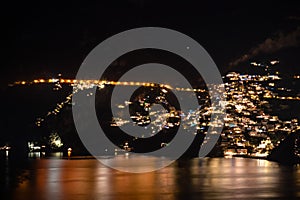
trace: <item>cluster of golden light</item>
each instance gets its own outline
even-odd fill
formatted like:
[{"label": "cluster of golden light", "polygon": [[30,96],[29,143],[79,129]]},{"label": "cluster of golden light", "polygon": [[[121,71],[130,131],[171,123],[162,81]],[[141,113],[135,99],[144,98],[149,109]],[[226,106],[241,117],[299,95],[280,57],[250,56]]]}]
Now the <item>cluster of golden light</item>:
[{"label": "cluster of golden light", "polygon": [[[179,91],[190,92],[203,92],[207,91],[205,89],[185,88],[178,88],[180,87],[173,88],[171,85],[167,84],[161,84],[149,82],[124,81],[120,81],[98,80],[86,80],[68,79],[58,78],[44,79],[40,78],[42,79],[35,79],[31,81],[17,81],[12,84],[8,86],[22,85],[45,84],[57,84],[59,85],[64,84],[74,86],[75,91],[74,89],[73,93],[69,94],[63,102],[57,104],[55,108],[51,111],[50,111],[43,117],[37,118],[36,123],[37,126],[41,126],[41,124],[45,119],[47,117],[51,115],[57,115],[65,105],[70,103],[72,98],[72,95],[80,90],[82,90],[94,87],[98,87],[102,89],[107,85],[122,86],[134,86],[153,87],[157,87],[162,88],[163,93],[167,93],[166,89]],[[89,96],[90,94],[86,95]]]}]

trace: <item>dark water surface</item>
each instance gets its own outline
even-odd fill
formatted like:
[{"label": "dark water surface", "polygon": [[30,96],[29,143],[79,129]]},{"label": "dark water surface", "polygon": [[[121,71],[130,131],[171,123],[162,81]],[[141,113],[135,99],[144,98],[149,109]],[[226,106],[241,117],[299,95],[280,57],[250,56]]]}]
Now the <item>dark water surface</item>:
[{"label": "dark water surface", "polygon": [[[117,171],[104,166],[94,159],[74,159],[70,160],[62,159],[51,159],[29,160],[21,162],[16,162],[5,160],[1,160],[1,193],[2,199],[33,200],[67,200],[71,199],[78,200],[109,199],[138,199],[142,200],[171,199],[284,199],[300,199],[300,167],[293,167],[279,166],[278,164],[264,160],[237,158],[206,158],[204,159],[198,159],[177,161],[165,168],[154,172],[141,174],[134,174]],[[146,158],[141,158],[140,162],[148,162]]]}]

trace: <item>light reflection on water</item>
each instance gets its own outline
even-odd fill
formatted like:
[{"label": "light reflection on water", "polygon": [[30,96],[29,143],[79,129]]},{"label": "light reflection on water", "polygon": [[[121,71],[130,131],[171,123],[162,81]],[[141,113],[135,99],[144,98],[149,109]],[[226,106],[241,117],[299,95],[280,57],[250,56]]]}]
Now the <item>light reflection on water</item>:
[{"label": "light reflection on water", "polygon": [[[95,159],[75,159],[71,160],[57,159],[48,159],[30,160],[31,164],[27,167],[23,173],[27,173],[28,177],[17,185],[11,192],[13,199],[37,199],[41,200],[46,199],[52,200],[69,199],[129,199],[193,199],[293,199],[300,198],[300,168],[280,166],[278,164],[264,160],[247,159],[239,158],[228,159],[222,158],[206,158],[204,159],[182,160],[174,162],[172,165],[155,172],[140,174],[133,174],[117,171],[106,167],[102,165]],[[147,158],[143,157],[138,161],[151,163]]]}]

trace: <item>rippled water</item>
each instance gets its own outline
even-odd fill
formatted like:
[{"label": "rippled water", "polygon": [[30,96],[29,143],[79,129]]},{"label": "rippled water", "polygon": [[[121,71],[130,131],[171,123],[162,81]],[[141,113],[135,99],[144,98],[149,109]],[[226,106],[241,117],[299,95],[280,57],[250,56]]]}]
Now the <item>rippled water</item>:
[{"label": "rippled water", "polygon": [[[70,160],[60,159],[52,159],[30,160],[23,162],[19,162],[1,161],[1,181],[2,193],[8,199],[31,199],[44,200],[42,199],[60,200],[77,199],[75,200],[110,199],[139,199],[143,200],[152,199],[243,199],[300,199],[300,168],[280,166],[275,163],[263,160],[236,158],[229,159],[221,158],[207,158],[203,159],[197,159],[177,161],[167,167],[155,172],[140,174],[134,174],[117,171],[104,166],[94,159],[74,159]],[[146,162],[151,164],[147,158],[140,158],[139,162]]]}]

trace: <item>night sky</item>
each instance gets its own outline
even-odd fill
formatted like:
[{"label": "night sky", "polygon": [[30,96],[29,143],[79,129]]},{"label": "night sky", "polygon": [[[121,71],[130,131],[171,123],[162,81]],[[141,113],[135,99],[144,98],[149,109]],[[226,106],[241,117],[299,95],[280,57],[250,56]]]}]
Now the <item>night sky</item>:
[{"label": "night sky", "polygon": [[[2,80],[5,84],[20,79],[28,80],[39,77],[50,77],[62,73],[64,77],[74,77],[85,56],[97,45],[107,38],[117,33],[133,28],[148,26],[164,27],[179,31],[193,38],[201,44],[210,54],[223,74],[231,70],[235,70],[247,73],[250,60],[280,59],[283,72],[300,73],[299,47],[300,43],[300,1],[280,1],[280,3],[271,1],[258,2],[250,1],[197,1],[193,2],[189,1],[127,0],[118,1],[114,0],[108,0],[89,3],[83,1],[76,3],[71,1],[67,3],[48,1],[34,2],[25,1],[2,5],[1,13],[3,38],[4,60],[1,68]],[[245,60],[241,59],[246,53],[249,57]]]}]

